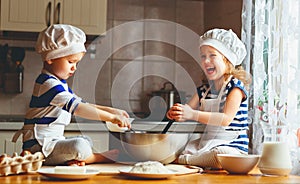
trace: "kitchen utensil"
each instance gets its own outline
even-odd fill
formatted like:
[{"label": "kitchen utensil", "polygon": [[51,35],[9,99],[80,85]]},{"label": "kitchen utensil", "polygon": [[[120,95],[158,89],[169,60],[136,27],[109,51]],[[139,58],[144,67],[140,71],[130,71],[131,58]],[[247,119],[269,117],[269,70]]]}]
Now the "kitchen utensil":
[{"label": "kitchen utensil", "polygon": [[[137,133],[142,131],[140,130],[135,130],[135,129],[131,127],[130,129],[125,132],[130,132]],[[145,132],[146,132],[146,131],[145,130]]]},{"label": "kitchen utensil", "polygon": [[148,161],[150,160],[155,161],[159,161],[165,164],[170,163],[175,160],[178,155],[184,148],[190,138],[190,133],[181,133],[169,132],[166,134],[161,134],[161,132],[141,132],[137,133],[129,132],[120,132],[120,138],[121,144],[125,152],[131,157],[132,157],[133,161]]},{"label": "kitchen utensil", "polygon": [[24,60],[25,54],[25,49],[20,47],[11,47],[11,60],[14,62],[18,62],[16,61],[22,62]]},{"label": "kitchen utensil", "polygon": [[22,62],[25,56],[25,49],[20,47],[10,47],[7,53],[7,57],[5,69],[3,77],[4,79],[4,92],[7,93],[22,93],[23,91],[24,68],[22,64]]},{"label": "kitchen utensil", "polygon": [[[178,91],[175,87],[171,82],[165,82],[160,90],[156,91],[153,91],[150,96],[152,97],[151,100],[153,101],[154,107],[154,112],[151,113],[155,113],[160,114],[163,112],[164,115],[169,109],[171,107],[176,103],[183,103],[183,105],[186,101],[186,93],[183,91]],[[167,120],[167,116],[166,118],[165,116],[163,120]],[[161,97],[159,98],[152,98],[154,97]],[[156,120],[161,120],[161,118],[160,118]]]},{"label": "kitchen utensil", "polygon": [[169,120],[167,124],[161,133],[164,134],[168,131],[171,126],[175,121],[176,120]]}]

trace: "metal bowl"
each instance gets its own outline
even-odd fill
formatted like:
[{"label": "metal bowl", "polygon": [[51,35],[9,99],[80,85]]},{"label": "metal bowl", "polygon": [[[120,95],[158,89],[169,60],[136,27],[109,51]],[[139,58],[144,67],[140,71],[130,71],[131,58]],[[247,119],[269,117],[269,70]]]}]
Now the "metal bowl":
[{"label": "metal bowl", "polygon": [[158,132],[121,132],[120,137],[121,143],[126,153],[133,158],[136,162],[149,161],[158,161],[164,164],[172,163],[184,148],[188,142],[190,138],[190,133],[174,133],[170,132],[165,134],[162,134]]}]

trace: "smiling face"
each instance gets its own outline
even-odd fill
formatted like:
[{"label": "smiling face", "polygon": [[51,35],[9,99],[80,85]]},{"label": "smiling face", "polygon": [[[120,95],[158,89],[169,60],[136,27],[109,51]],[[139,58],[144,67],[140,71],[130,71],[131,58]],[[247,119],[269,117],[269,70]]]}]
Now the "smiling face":
[{"label": "smiling face", "polygon": [[226,71],[226,58],[217,50],[213,47],[205,45],[204,45],[200,47],[200,65],[206,76],[208,80],[215,81],[222,79]]},{"label": "smiling face", "polygon": [[63,57],[50,60],[46,61],[45,65],[45,69],[46,69],[60,79],[65,79],[65,80],[72,76],[75,72],[76,71],[78,62],[81,60],[84,55],[84,53],[79,53],[75,54]]}]

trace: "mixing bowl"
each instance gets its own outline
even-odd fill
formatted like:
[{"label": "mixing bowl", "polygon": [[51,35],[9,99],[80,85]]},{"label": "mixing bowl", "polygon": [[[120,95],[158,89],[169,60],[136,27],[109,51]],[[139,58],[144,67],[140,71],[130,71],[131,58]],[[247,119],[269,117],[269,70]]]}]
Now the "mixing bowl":
[{"label": "mixing bowl", "polygon": [[134,159],[134,161],[140,162],[145,161],[158,161],[164,164],[168,164],[175,160],[178,155],[184,148],[188,142],[190,138],[190,133],[175,133],[169,132],[165,134],[161,134],[160,132],[121,132],[120,137],[121,143],[126,153]]},{"label": "mixing bowl", "polygon": [[260,159],[260,155],[245,155],[227,154],[218,154],[217,156],[220,163],[223,169],[224,169],[230,173],[233,174],[246,174],[256,167]]}]

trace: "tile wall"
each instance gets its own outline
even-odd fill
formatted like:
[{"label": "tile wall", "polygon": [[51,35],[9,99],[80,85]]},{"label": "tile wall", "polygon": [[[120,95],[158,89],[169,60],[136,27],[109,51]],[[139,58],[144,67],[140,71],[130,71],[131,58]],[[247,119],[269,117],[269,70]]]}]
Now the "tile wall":
[{"label": "tile wall", "polygon": [[[119,107],[125,109],[130,112],[149,112],[149,100],[153,91],[160,90],[166,81],[171,81],[178,90],[185,90],[190,97],[194,92],[194,85],[201,83],[202,73],[200,68],[195,60],[181,48],[177,47],[177,41],[181,41],[186,36],[181,31],[180,26],[184,26],[193,34],[197,35],[203,33],[204,29],[204,1],[162,0],[114,0],[116,1],[109,1],[108,27],[112,29],[112,38],[111,40],[113,52],[111,56],[106,62],[103,70],[104,74],[99,77],[97,83],[96,94],[101,94],[96,97],[96,102],[102,104],[106,104]],[[119,87],[116,91],[102,89],[111,86],[121,78],[123,78],[124,88]],[[118,25],[132,24],[129,31],[125,29],[120,32]],[[131,68],[126,72],[122,72],[128,65]],[[191,84],[187,84],[186,77],[190,77],[193,80],[187,81]],[[139,40],[135,42],[130,42],[133,40]],[[118,47],[123,43],[123,47]],[[193,42],[197,40],[188,40]],[[156,19],[153,21],[148,19]]]},{"label": "tile wall", "polygon": [[[204,22],[204,1],[196,0],[108,0],[108,12],[107,23],[108,31],[106,36],[97,39],[88,46],[90,52],[83,58],[85,64],[79,64],[80,68],[74,77],[69,80],[75,91],[86,100],[100,104],[112,106],[124,109],[131,113],[142,114],[149,111],[149,100],[152,91],[160,90],[166,81],[171,81],[179,91],[185,91],[189,98],[195,91],[194,86],[200,85],[203,75],[197,62],[191,55],[195,56],[197,41],[193,36],[201,34],[205,31]],[[25,69],[24,84],[24,91],[20,94],[5,94],[0,91],[0,115],[16,115],[20,116],[24,115],[29,102],[35,78],[40,72],[42,65],[40,58],[33,50],[27,50],[23,64]],[[102,61],[100,65],[88,64],[98,62],[98,59]],[[107,49],[106,51],[101,51],[101,47]]]}]

